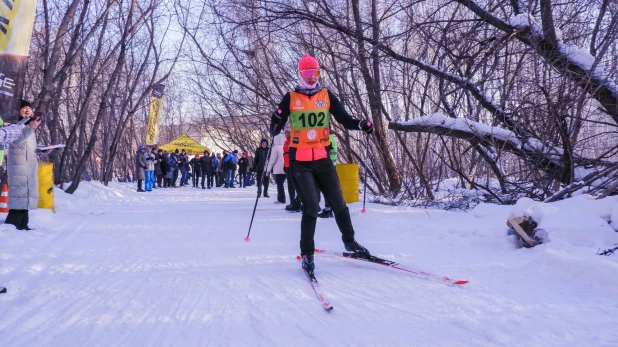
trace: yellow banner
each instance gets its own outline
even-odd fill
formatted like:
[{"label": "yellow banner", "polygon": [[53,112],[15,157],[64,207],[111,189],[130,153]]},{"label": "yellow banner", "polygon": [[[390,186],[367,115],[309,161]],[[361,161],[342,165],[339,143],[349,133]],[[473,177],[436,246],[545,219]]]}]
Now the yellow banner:
[{"label": "yellow banner", "polygon": [[37,0],[0,0],[0,53],[7,53],[24,56],[28,55],[30,43],[35,16]]},{"label": "yellow banner", "polygon": [[36,10],[37,0],[0,0],[0,116],[7,122],[12,123],[18,120],[20,101],[25,83],[25,73]]},{"label": "yellow banner", "polygon": [[146,145],[153,145],[158,144],[159,132],[159,123],[161,111],[161,108],[163,104],[163,99],[162,99],[165,86],[163,85],[157,85],[153,89],[149,112],[149,116],[148,120],[146,138]]}]

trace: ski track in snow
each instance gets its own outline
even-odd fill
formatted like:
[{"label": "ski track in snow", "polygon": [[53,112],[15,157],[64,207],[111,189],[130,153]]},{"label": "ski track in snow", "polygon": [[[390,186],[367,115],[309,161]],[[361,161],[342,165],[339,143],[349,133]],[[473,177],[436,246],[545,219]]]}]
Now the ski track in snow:
[{"label": "ski track in snow", "polygon": [[[549,232],[552,242],[530,249],[519,249],[514,236],[507,236],[505,222],[510,208],[488,206],[471,214],[370,205],[367,214],[360,214],[361,203],[349,205],[358,240],[378,256],[433,273],[471,281],[463,287],[449,286],[374,264],[316,254],[316,275],[327,299],[335,308],[331,313],[324,312],[297,261],[300,214],[283,212],[283,205],[273,204],[274,199],[260,199],[249,244],[244,242],[255,198],[255,188],[202,190],[192,188],[162,189],[149,193],[136,193],[133,184],[112,183],[109,187],[85,182],[74,196],[56,191],[57,212],[38,210],[31,212],[32,232],[18,231],[7,225],[0,225],[0,285],[8,287],[8,293],[0,295],[0,346],[452,346],[613,346],[618,338],[616,310],[618,306],[618,257],[597,257],[595,248],[618,242],[617,234],[598,227],[595,236],[574,238],[579,243],[567,244],[559,236],[562,229],[565,234],[577,232],[568,223]],[[330,250],[344,250],[333,218],[317,222],[316,247]]]}]

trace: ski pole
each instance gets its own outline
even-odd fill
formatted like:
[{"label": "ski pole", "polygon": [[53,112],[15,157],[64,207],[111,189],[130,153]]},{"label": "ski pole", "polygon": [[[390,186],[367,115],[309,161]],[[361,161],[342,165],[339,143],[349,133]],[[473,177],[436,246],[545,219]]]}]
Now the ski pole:
[{"label": "ski pole", "polygon": [[[270,158],[271,151],[274,139],[274,135],[271,139],[270,145],[262,174],[258,179],[258,192],[253,210],[248,232],[246,237],[244,238],[245,242],[249,242],[250,240],[249,236],[251,231],[251,229],[255,214],[258,202],[259,199],[261,195],[264,176],[268,167],[268,165]],[[260,145],[261,147],[261,142]]]},{"label": "ski pole", "polygon": [[363,190],[364,194],[363,199],[363,208],[361,209],[361,213],[366,213],[365,205],[366,203],[367,182],[367,175],[368,167],[367,162],[368,158],[369,146],[369,134],[367,134],[366,143],[366,151],[365,160],[364,167],[365,165],[364,180],[364,186]]}]

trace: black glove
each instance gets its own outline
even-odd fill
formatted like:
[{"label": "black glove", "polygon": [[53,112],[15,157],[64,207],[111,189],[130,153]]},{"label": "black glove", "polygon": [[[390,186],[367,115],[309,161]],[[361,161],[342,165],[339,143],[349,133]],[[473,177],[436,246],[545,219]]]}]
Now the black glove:
[{"label": "black glove", "polygon": [[371,134],[374,130],[374,127],[372,122],[365,120],[363,120],[359,122],[359,126],[361,130],[365,131],[367,134]]}]

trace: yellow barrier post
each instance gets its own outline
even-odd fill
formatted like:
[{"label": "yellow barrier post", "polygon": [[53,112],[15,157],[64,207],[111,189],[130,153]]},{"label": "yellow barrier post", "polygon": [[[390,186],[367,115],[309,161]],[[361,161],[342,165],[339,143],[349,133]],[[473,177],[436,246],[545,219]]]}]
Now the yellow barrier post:
[{"label": "yellow barrier post", "polygon": [[353,203],[359,201],[359,165],[353,163],[349,164],[345,164],[337,163],[336,168],[342,190],[344,199],[346,203]]},{"label": "yellow barrier post", "polygon": [[53,168],[53,162],[39,162],[38,170],[39,196],[39,201],[38,208],[45,208],[50,209],[55,212],[54,209],[54,191]]}]

